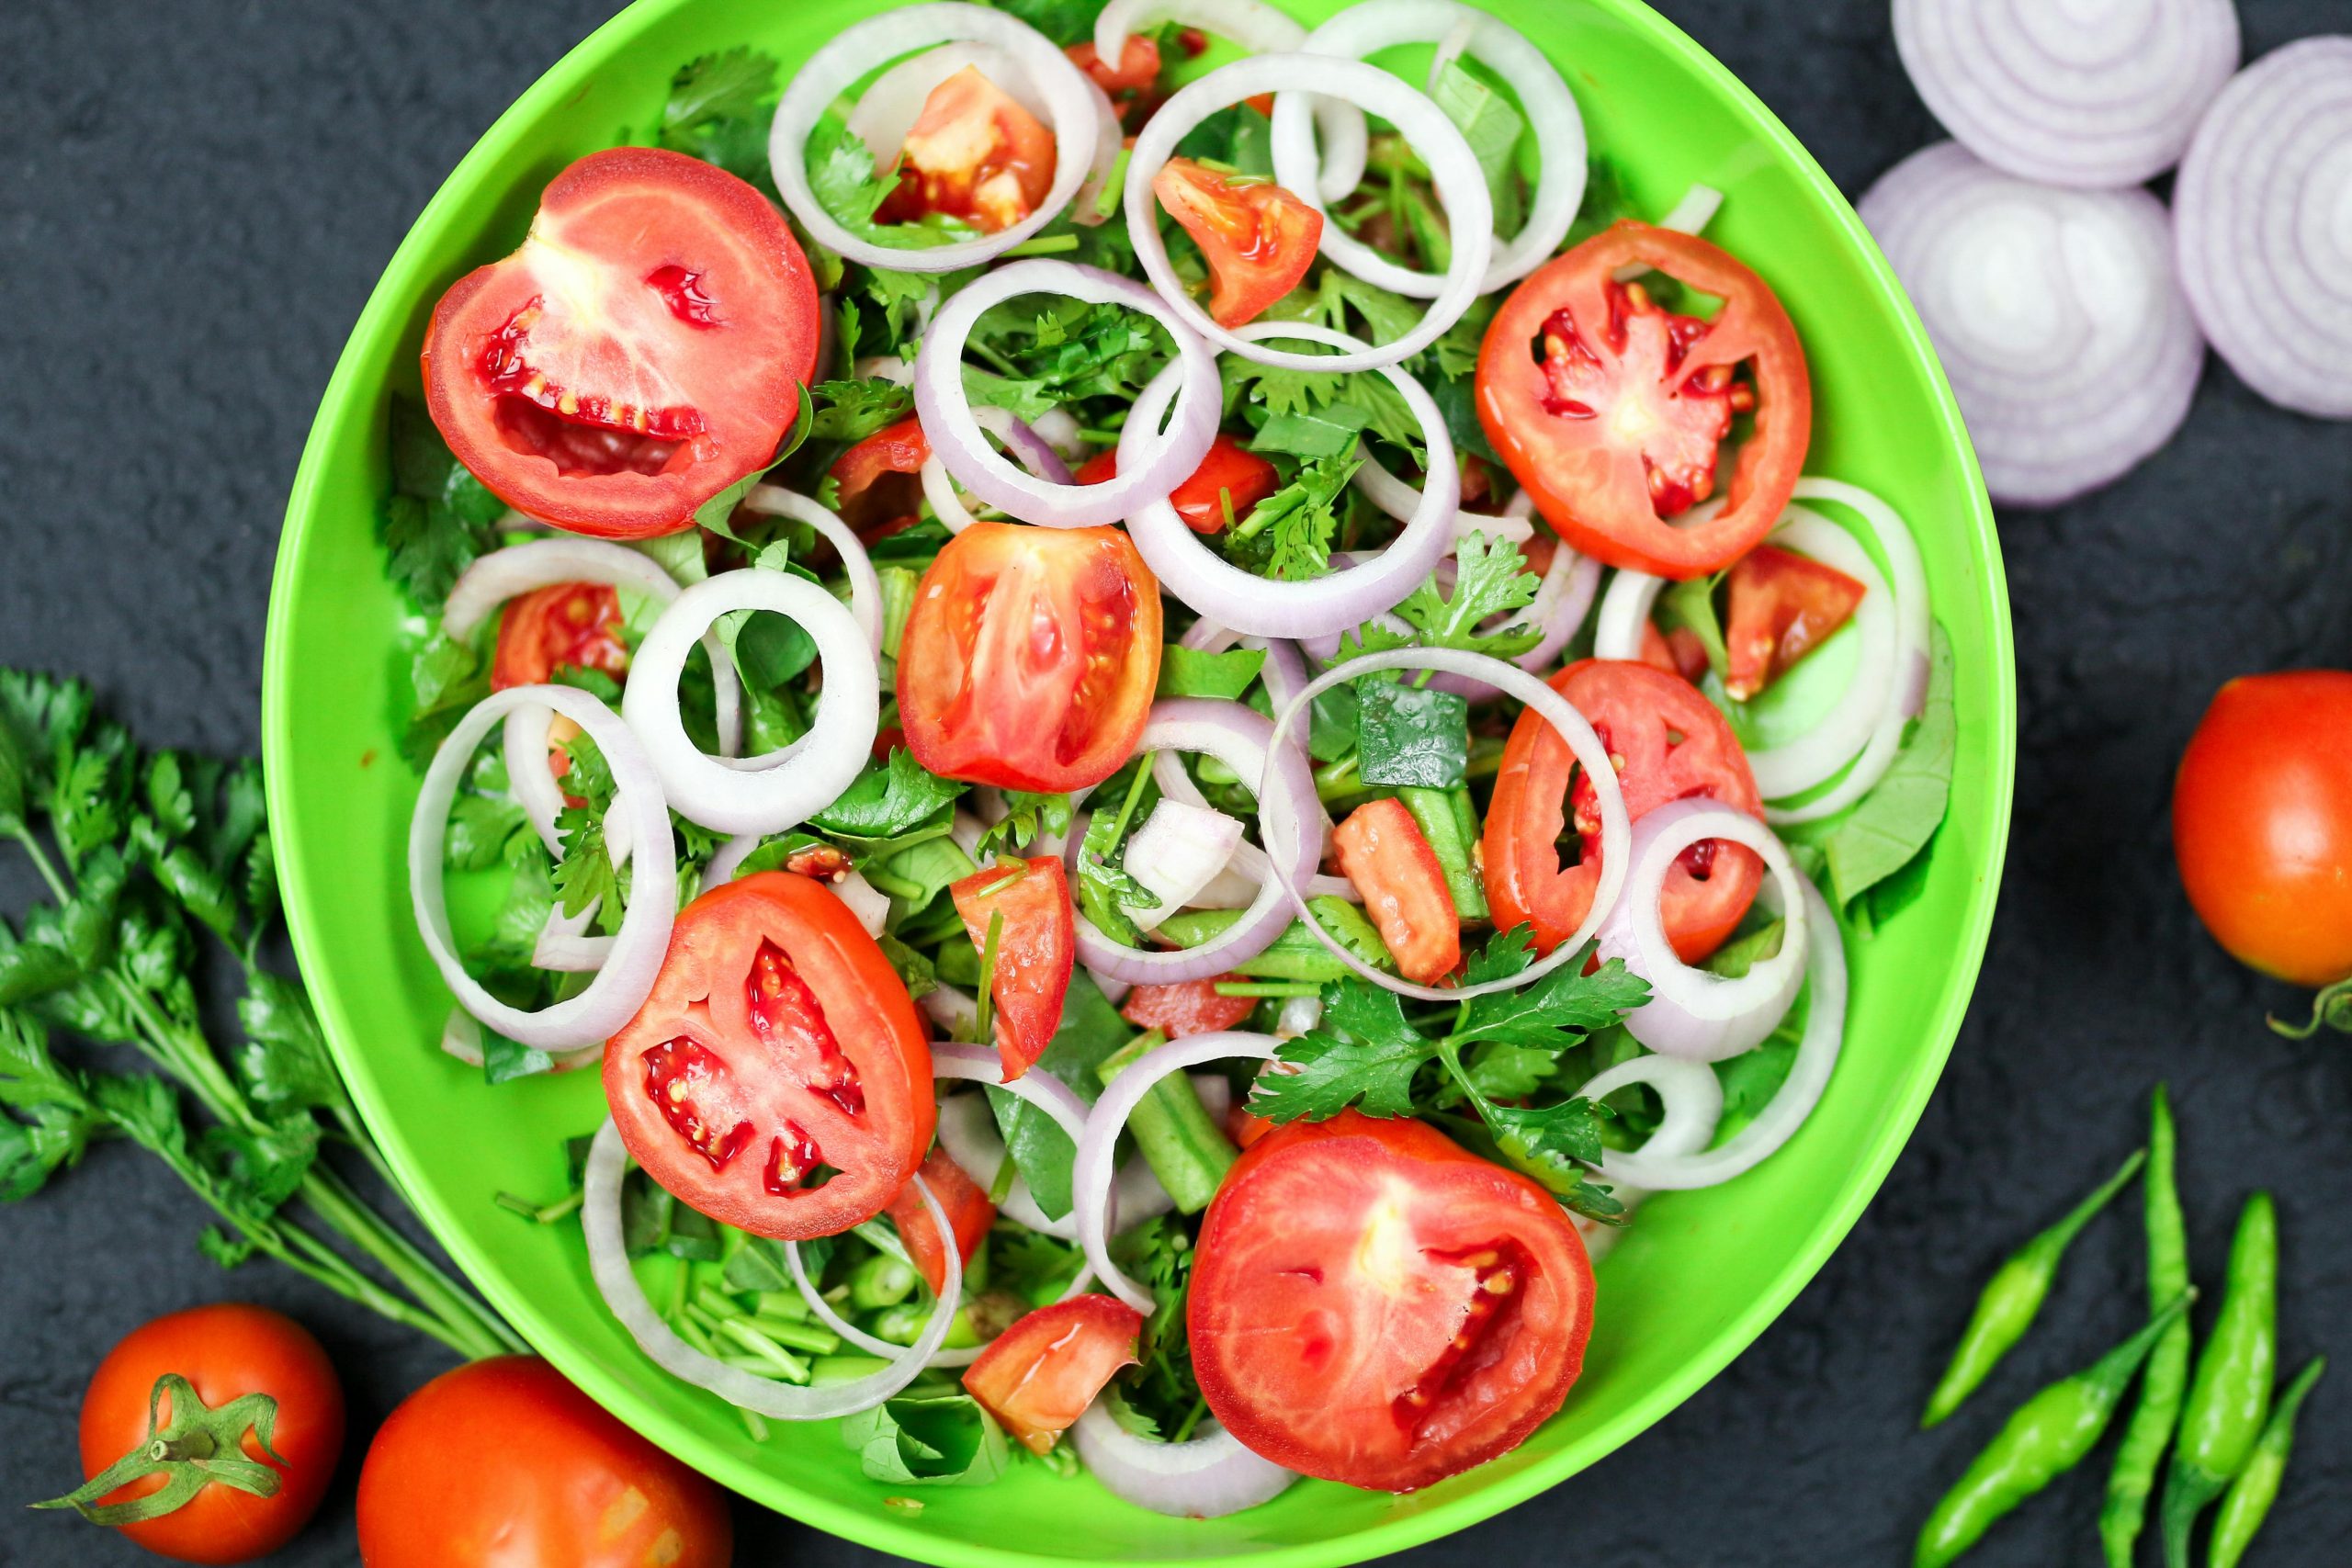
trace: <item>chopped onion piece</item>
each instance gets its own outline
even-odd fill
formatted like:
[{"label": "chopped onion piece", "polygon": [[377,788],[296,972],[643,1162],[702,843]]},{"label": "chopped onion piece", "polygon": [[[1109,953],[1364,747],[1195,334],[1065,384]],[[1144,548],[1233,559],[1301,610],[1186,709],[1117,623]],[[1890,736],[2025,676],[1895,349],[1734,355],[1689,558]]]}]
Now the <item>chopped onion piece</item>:
[{"label": "chopped onion piece", "polygon": [[1149,907],[1121,906],[1144,931],[1155,931],[1161,920],[1183,908],[1220,872],[1242,840],[1243,825],[1234,817],[1204,806],[1164,797],[1129,840],[1125,861],[1125,871],[1159,900]]}]

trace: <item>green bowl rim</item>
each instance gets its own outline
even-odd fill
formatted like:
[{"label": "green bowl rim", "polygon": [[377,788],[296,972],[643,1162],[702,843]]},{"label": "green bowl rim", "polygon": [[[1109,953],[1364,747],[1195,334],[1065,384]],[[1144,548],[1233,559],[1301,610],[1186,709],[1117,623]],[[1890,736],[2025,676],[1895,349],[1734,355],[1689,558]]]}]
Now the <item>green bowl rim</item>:
[{"label": "green bowl rim", "polygon": [[[1913,1075],[1911,1091],[1880,1124],[1839,1203],[1787,1269],[1696,1357],[1610,1423],[1555,1456],[1436,1506],[1337,1538],[1220,1557],[1275,1568],[1335,1568],[1411,1548],[1487,1519],[1539,1494],[1622,1447],[1688,1399],[1751,1344],[1812,1280],[1875,1195],[1930,1098],[1961,1027],[1988,941],[2009,832],[2016,751],[2015,660],[2005,572],[1991,507],[1957,404],[1924,328],[1883,254],[1826,170],[1751,90],[1679,28],[1639,0],[1580,0],[1642,34],[1732,101],[1825,200],[1881,290],[1894,304],[1906,348],[1928,371],[1945,442],[1959,456],[1974,542],[1984,561],[1990,654],[1998,677],[1989,754],[1996,771],[1987,852],[1927,1041],[1934,1072]],[[334,368],[293,481],[273,582],[264,645],[263,734],[267,803],[273,821],[290,821],[288,690],[293,677],[286,632],[295,576],[331,446],[347,437],[373,338],[407,323],[394,320],[400,279],[421,266],[427,235],[474,197],[463,188],[529,125],[575,90],[576,62],[650,29],[697,0],[636,0],[567,52],[504,111],[453,170],[415,220],[377,283]],[[617,1416],[733,1490],[754,1496],[788,1493],[795,1518],[854,1542],[945,1568],[1036,1568],[1066,1560],[939,1537],[894,1517],[804,1489],[786,1475],[709,1449],[687,1425],[644,1406],[549,1323],[528,1295],[511,1289],[456,1219],[412,1195],[426,1189],[397,1140],[385,1152],[413,1209],[472,1282],[542,1355]],[[295,891],[311,880],[301,840],[280,837],[277,871],[295,951],[306,975],[328,975],[326,941]],[[361,1037],[332,987],[313,985],[324,1032],[370,1128],[392,1120],[371,1076],[349,1066],[363,1056],[339,1043]]]}]

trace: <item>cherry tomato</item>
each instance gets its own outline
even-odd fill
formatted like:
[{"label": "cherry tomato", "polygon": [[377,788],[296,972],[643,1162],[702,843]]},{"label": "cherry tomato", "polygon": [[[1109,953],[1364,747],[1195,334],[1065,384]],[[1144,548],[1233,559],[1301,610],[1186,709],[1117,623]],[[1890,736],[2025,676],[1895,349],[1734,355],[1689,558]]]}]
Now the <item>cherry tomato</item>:
[{"label": "cherry tomato", "polygon": [[1044,1053],[1058,1027],[1075,961],[1074,914],[1064,865],[1057,855],[1028,859],[1019,872],[999,862],[949,886],[950,896],[972,943],[985,953],[989,926],[1001,915],[990,994],[1000,1023],[996,1032],[1003,1081],[1016,1079]]},{"label": "cherry tomato", "polygon": [[870,540],[911,525],[918,516],[921,496],[920,471],[933,453],[918,419],[910,416],[853,445],[828,469],[836,483],[840,516],[863,538]]},{"label": "cherry tomato", "polygon": [[559,668],[594,669],[619,679],[626,674],[629,652],[621,637],[622,614],[616,590],[610,585],[581,582],[551,585],[514,598],[502,612],[491,678],[492,690],[546,682]]},{"label": "cherry tomato", "polygon": [[1187,158],[1171,158],[1153,178],[1152,187],[1161,206],[1193,239],[1207,264],[1211,284],[1209,314],[1218,324],[1230,328],[1249,322],[1297,285],[1317,257],[1324,216],[1283,187],[1263,180],[1222,175]]},{"label": "cherry tomato", "polygon": [[700,896],[680,914],[660,975],[646,1006],[607,1045],[602,1077],[608,1104],[632,1156],[662,1186],[708,1216],[763,1236],[794,1240],[835,1234],[879,1213],[905,1183],[933,1139],[936,1114],[929,1051],[920,1016],[887,957],[842,901],[817,881],[784,871],[743,877]]},{"label": "cherry tomato", "polygon": [[1170,1040],[1237,1028],[1256,1007],[1254,998],[1220,996],[1215,988],[1218,983],[1242,980],[1239,975],[1225,975],[1207,979],[1169,984],[1134,986],[1119,1009],[1124,1019],[1139,1029],[1161,1031]]},{"label": "cherry tomato", "polygon": [[915,221],[931,213],[953,217],[990,233],[1028,217],[1048,195],[1056,171],[1057,149],[1053,132],[975,66],[967,66],[934,87],[903,141],[898,166],[899,184],[876,214],[884,222]]},{"label": "cherry tomato", "polygon": [[[1476,382],[1479,416],[1489,439],[1549,523],[1568,544],[1610,564],[1683,580],[1722,570],[1756,545],[1778,520],[1802,471],[1811,432],[1811,390],[1804,354],[1784,308],[1758,275],[1705,240],[1623,220],[1532,273],[1498,310],[1484,339]],[[1619,267],[1639,263],[1724,301],[1712,321],[1663,311],[1640,284],[1616,281]],[[1677,527],[1670,521],[1715,491],[1718,447],[1744,412],[1754,412],[1753,433],[1738,450],[1722,512],[1708,520]]]},{"label": "cherry tomato", "polygon": [[[1237,524],[1248,518],[1253,506],[1281,489],[1280,472],[1266,458],[1244,448],[1229,435],[1219,433],[1198,468],[1171,491],[1168,500],[1182,520],[1194,532],[1209,536],[1223,531],[1229,518]],[[1115,454],[1107,450],[1090,459],[1073,477],[1080,484],[1101,483],[1116,476]]]},{"label": "cherry tomato", "polygon": [[[996,1209],[984,1191],[942,1148],[934,1147],[917,1172],[930,1188],[946,1215],[960,1261],[967,1265],[995,1220]],[[889,1203],[885,1211],[896,1224],[912,1262],[935,1295],[944,1286],[946,1251],[921,1195],[910,1181]]]},{"label": "cherry tomato", "polygon": [[368,1454],[358,1484],[357,1520],[361,1562],[369,1568],[725,1568],[732,1560],[732,1524],[725,1496],[717,1486],[622,1425],[542,1360],[527,1356],[471,1361],[428,1382],[397,1408],[379,1430]]},{"label": "cherry tomato", "polygon": [[1027,1314],[990,1344],[964,1373],[966,1389],[1004,1426],[1009,1434],[1040,1455],[1051,1451],[1060,1433],[1075,1422],[1120,1367],[1132,1364],[1143,1318],[1133,1307],[1106,1295],[1082,1294]]},{"label": "cherry tomato", "polygon": [[1850,619],[1865,591],[1862,583],[1821,561],[1764,544],[1736,561],[1729,574],[1725,639],[1728,660],[1725,692],[1737,701],[1751,699]]},{"label": "cherry tomato", "polygon": [[2181,875],[2191,904],[2215,939],[2237,959],[2278,979],[2320,987],[2352,976],[2352,671],[2301,671],[2242,677],[2222,686],[2193,735],[2176,776],[2172,832]]},{"label": "cherry tomato", "polygon": [[1452,972],[1461,961],[1460,920],[1440,861],[1408,809],[1400,800],[1390,797],[1369,802],[1351,812],[1333,833],[1333,844],[1342,871],[1363,895],[1365,909],[1405,977],[1427,985]]},{"label": "cherry tomato", "polygon": [[1067,529],[982,522],[949,540],[919,583],[901,639],[896,682],[901,721],[916,760],[939,775],[1029,791],[1065,792],[1096,785],[1128,761],[1148,718],[1160,659],[1162,621],[1159,584],[1125,533],[1111,527]]},{"label": "cherry tomato", "polygon": [[1262,1137],[1237,1161],[1203,1218],[1186,1309],[1195,1371],[1212,1414],[1250,1450],[1305,1473],[1366,1488],[1404,1491],[1423,1487],[1510,1450],[1559,1407],[1578,1373],[1592,1318],[1593,1281],[1584,1245],[1559,1202],[1529,1179],[1476,1157],[1421,1122],[1374,1119],[1351,1111],[1323,1123],[1292,1122]]},{"label": "cherry tomato", "polygon": [[620,147],[580,159],[548,186],[529,234],[518,251],[458,280],[436,305],[422,357],[429,412],[455,455],[492,491],[520,511],[576,533],[627,539],[686,528],[700,504],[769,462],[797,412],[798,387],[813,376],[820,324],[816,286],[804,255],[778,210],[743,180],[689,156],[646,147]]},{"label": "cherry tomato", "polygon": [[[218,1483],[202,1487],[187,1504],[156,1517],[119,1527],[121,1534],[151,1552],[181,1561],[214,1564],[241,1563],[276,1551],[295,1537],[313,1516],[334,1472],[345,1432],[345,1400],[335,1371],[315,1337],[288,1317],[258,1306],[226,1302],[156,1317],[123,1338],[100,1363],[85,1394],[79,1418],[79,1447],[85,1478],[93,1478],[150,1441],[150,1405],[158,1381],[169,1373],[185,1378],[206,1408],[216,1410],[249,1394],[266,1394],[277,1404],[270,1445],[282,1462],[274,1463],[250,1429],[243,1435],[242,1453],[278,1472],[280,1489],[266,1499]],[[98,1501],[127,1504],[163,1489],[169,1480],[161,1473],[130,1482]],[[175,1417],[171,1394],[164,1393],[154,1414],[166,1425]]]},{"label": "cherry tomato", "polygon": [[[1546,720],[1532,710],[1522,713],[1507,742],[1483,830],[1483,880],[1498,930],[1530,922],[1538,951],[1546,952],[1574,933],[1589,913],[1602,862],[1598,796],[1576,767],[1572,751]],[[1762,806],[1744,753],[1724,717],[1688,682],[1643,663],[1586,660],[1554,675],[1549,682],[1590,721],[1613,761],[1630,820],[1682,797],[1704,795],[1760,818]],[[1705,840],[1689,850],[1668,874],[1660,902],[1665,931],[1683,962],[1695,964],[1727,939],[1750,904],[1763,874],[1761,861],[1744,846]],[[1574,822],[1581,851],[1577,863],[1562,867],[1557,848],[1572,771],[1577,773]]]}]

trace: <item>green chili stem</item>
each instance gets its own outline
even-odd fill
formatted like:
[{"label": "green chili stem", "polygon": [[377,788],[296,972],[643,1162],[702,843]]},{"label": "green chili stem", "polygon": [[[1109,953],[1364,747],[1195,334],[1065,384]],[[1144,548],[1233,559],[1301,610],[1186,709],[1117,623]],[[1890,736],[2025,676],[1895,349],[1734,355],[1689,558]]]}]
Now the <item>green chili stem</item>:
[{"label": "green chili stem", "polygon": [[1079,239],[1073,232],[1055,235],[1041,235],[1010,247],[1002,254],[1009,258],[1016,258],[1056,254],[1075,251],[1079,246]]}]

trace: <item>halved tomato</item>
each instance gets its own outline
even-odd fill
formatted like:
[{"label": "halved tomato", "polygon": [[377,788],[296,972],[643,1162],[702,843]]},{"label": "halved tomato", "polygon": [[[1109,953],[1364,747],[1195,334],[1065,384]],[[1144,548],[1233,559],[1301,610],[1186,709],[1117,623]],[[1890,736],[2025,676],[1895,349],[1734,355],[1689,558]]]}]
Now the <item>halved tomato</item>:
[{"label": "halved tomato", "polygon": [[966,67],[934,87],[901,144],[898,185],[876,213],[883,222],[912,221],[934,213],[961,220],[989,233],[1002,230],[1029,216],[1046,199],[1054,180],[1057,149],[1052,131],[974,65]]},{"label": "halved tomato", "polygon": [[918,419],[910,416],[854,444],[833,461],[828,471],[836,483],[838,513],[854,532],[869,540],[911,525],[918,517],[922,492],[919,475],[933,453]]},{"label": "halved tomato", "polygon": [[1012,864],[1001,861],[949,886],[950,896],[969,938],[984,953],[991,921],[1001,917],[990,994],[998,1018],[996,1035],[1004,1082],[1018,1078],[1044,1053],[1058,1028],[1075,959],[1074,913],[1064,864],[1058,856],[1043,856]]},{"label": "halved tomato", "polygon": [[1141,1030],[1159,1030],[1171,1040],[1236,1028],[1256,1008],[1254,998],[1220,996],[1216,988],[1217,983],[1241,980],[1240,975],[1225,975],[1207,979],[1171,984],[1137,985],[1129,991],[1119,1010],[1123,1018]]},{"label": "halved tomato", "polygon": [[1472,1156],[1422,1122],[1372,1119],[1351,1111],[1323,1123],[1292,1122],[1262,1137],[1238,1160],[1204,1216],[1191,1280],[1187,1325],[1199,1385],[1215,1417],[1253,1452],[1305,1473],[1366,1488],[1402,1492],[1426,1486],[1510,1450],[1559,1407],[1577,1376],[1592,1318],[1593,1283],[1586,1248],[1559,1202],[1531,1179]]},{"label": "halved tomato", "polygon": [[620,679],[627,672],[629,654],[621,636],[622,614],[616,589],[605,583],[559,583],[518,596],[506,604],[498,629],[492,675],[492,690],[546,682],[558,668],[593,669]]},{"label": "halved tomato", "polygon": [[[1804,351],[1785,310],[1760,276],[1722,250],[1696,237],[1626,220],[1544,265],[1519,286],[1492,321],[1482,344],[1476,386],[1480,419],[1492,445],[1566,543],[1611,565],[1684,580],[1721,570],[1756,545],[1779,519],[1803,468],[1810,435],[1811,387]],[[1665,312],[1640,284],[1618,281],[1619,268],[1640,263],[1724,301],[1712,321]],[[1735,414],[1753,412],[1753,432],[1738,450],[1723,510],[1711,518],[1679,527],[1670,521],[1715,491],[1719,446],[1731,434]]]},{"label": "halved tomato", "polygon": [[1040,1455],[1050,1452],[1060,1433],[1075,1422],[1120,1367],[1133,1363],[1143,1316],[1133,1308],[1105,1294],[1082,1294],[1026,1314],[989,1345],[964,1373],[966,1389],[1001,1423],[1012,1436]]},{"label": "halved tomato", "polygon": [[[1600,804],[1565,741],[1540,713],[1522,712],[1506,745],[1482,834],[1484,884],[1498,930],[1529,922],[1539,952],[1547,952],[1573,934],[1589,911],[1601,864]],[[1566,668],[1549,682],[1591,723],[1615,767],[1629,818],[1635,819],[1671,801],[1702,795],[1761,818],[1761,802],[1744,753],[1722,714],[1686,681],[1641,662],[1587,660]],[[1728,938],[1754,898],[1763,873],[1760,859],[1744,846],[1707,840],[1692,846],[1668,874],[1660,902],[1665,931],[1683,962],[1697,963]],[[1558,850],[1573,773],[1579,859],[1563,867]]]},{"label": "halved tomato", "polygon": [[[996,1209],[984,1191],[942,1147],[934,1147],[916,1172],[931,1190],[946,1215],[960,1262],[967,1264],[995,1220]],[[918,1271],[935,1294],[943,1288],[945,1276],[945,1248],[920,1192],[910,1180],[886,1207]]]},{"label": "halved tomato", "polygon": [[1127,761],[1148,719],[1161,654],[1162,615],[1158,582],[1124,531],[1110,527],[1067,529],[982,521],[951,539],[922,578],[903,632],[896,683],[902,725],[915,759],[935,774],[1027,791],[1063,792],[1096,785]]},{"label": "halved tomato", "polygon": [[[1184,524],[1197,534],[1211,535],[1222,532],[1229,519],[1237,525],[1247,518],[1254,505],[1281,489],[1280,473],[1267,458],[1246,449],[1229,435],[1219,432],[1198,468],[1170,492],[1168,500]],[[1088,460],[1073,477],[1078,484],[1106,482],[1116,475],[1115,452],[1105,451]]]},{"label": "halved tomato", "polygon": [[455,456],[492,491],[521,512],[579,534],[628,539],[686,528],[699,505],[769,462],[797,412],[798,388],[813,375],[820,323],[815,282],[804,255],[778,210],[743,180],[694,158],[658,149],[622,146],[582,158],[550,183],[522,247],[458,281],[436,305],[422,355],[428,411]]},{"label": "halved tomato", "polygon": [[1400,800],[1388,796],[1359,806],[1334,831],[1332,841],[1341,870],[1363,896],[1365,908],[1405,977],[1428,986],[1453,970],[1461,961],[1460,919],[1438,857],[1408,809]]},{"label": "halved tomato", "polygon": [[608,1104],[631,1154],[657,1182],[701,1213],[751,1233],[786,1240],[835,1234],[881,1212],[904,1186],[933,1139],[936,1118],[930,1057],[921,1017],[889,962],[846,906],[822,884],[788,872],[749,875],[700,896],[680,914],[654,990],[642,1010],[606,1046],[602,1075]]},{"label": "halved tomato", "polygon": [[1208,312],[1216,322],[1229,328],[1247,323],[1295,286],[1316,259],[1325,216],[1282,186],[1264,180],[1220,175],[1188,158],[1171,158],[1152,179],[1157,199],[1200,247],[1208,266],[1212,288]]},{"label": "halved tomato", "polygon": [[1834,568],[1804,556],[1764,544],[1736,562],[1728,576],[1728,612],[1724,632],[1728,664],[1725,690],[1736,700],[1750,699],[1849,620],[1865,593],[1863,584]]}]

